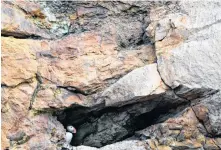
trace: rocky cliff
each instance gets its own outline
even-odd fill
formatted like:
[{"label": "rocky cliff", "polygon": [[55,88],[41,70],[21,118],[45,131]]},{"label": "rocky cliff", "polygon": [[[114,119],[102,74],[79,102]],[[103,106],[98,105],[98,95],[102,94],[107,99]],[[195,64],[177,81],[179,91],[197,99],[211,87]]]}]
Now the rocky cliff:
[{"label": "rocky cliff", "polygon": [[1,55],[2,69],[1,91],[2,95],[1,107],[2,119],[2,149],[37,150],[50,150],[61,149],[64,139],[65,129],[68,124],[75,126],[77,131],[72,142],[73,150],[206,150],[221,150],[221,28],[221,2],[217,1],[111,1],[21,1],[13,0],[11,1],[2,1]]}]

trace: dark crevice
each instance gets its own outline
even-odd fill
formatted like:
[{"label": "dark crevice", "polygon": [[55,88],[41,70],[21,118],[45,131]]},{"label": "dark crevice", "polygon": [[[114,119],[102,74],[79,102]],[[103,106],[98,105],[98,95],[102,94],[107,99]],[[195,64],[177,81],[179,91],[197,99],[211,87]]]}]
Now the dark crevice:
[{"label": "dark crevice", "polygon": [[124,140],[131,137],[135,135],[135,131],[141,130],[145,128],[154,124],[162,122],[178,113],[176,109],[177,107],[182,106],[185,108],[188,107],[187,102],[177,103],[172,103],[163,99],[160,97],[154,99],[141,102],[120,107],[113,107],[103,108],[104,106],[92,108],[79,107],[71,108],[65,110],[59,113],[55,114],[59,120],[65,127],[70,124],[76,127],[77,133],[72,141],[72,146],[84,145],[96,147],[101,147],[113,143]]},{"label": "dark crevice", "polygon": [[173,89],[176,95],[185,99],[187,99],[191,101],[196,99],[203,98],[213,95],[219,92],[219,89],[203,88],[204,87],[198,88],[189,88],[183,85],[179,85],[179,86]]},{"label": "dark crevice", "polygon": [[42,52],[38,52],[36,53],[37,57],[45,57],[51,59],[56,59],[59,57],[53,56],[54,55],[50,53],[52,52],[44,51]]},{"label": "dark crevice", "polygon": [[[104,109],[105,105],[101,105],[98,107],[89,108],[78,106],[80,107],[70,108],[63,111],[59,114],[55,114],[58,118],[58,119],[65,127],[70,124],[76,127],[78,132],[74,137],[72,144],[74,146],[83,145],[96,147],[100,147],[120,141],[124,140],[128,138],[134,137],[136,138],[135,132],[143,129],[155,124],[163,122],[169,118],[177,116],[182,108],[182,110],[188,107],[192,107],[191,102],[203,97],[211,95],[217,92],[217,90],[205,89],[190,89],[186,92],[182,93],[184,86],[180,86],[174,89],[167,85],[171,92],[175,97],[169,97],[174,100],[169,99],[164,95],[145,101],[137,103],[129,104],[124,106],[118,107],[110,107]],[[194,94],[195,91],[195,94],[193,97],[189,97],[188,92]],[[206,129],[204,124],[201,122],[204,127]],[[180,100],[175,100],[174,98],[178,99]],[[68,90],[72,90],[67,88]]]},{"label": "dark crevice", "polygon": [[218,144],[217,144],[216,140],[215,142],[213,138],[214,145],[215,144],[220,150],[221,148],[221,146]]},{"label": "dark crevice", "polygon": [[62,88],[67,90],[76,94],[81,94],[85,96],[90,95],[86,93],[82,90],[76,87],[72,86],[57,86],[58,88]]},{"label": "dark crevice", "polygon": [[10,86],[8,86],[5,84],[1,84],[1,88],[10,88]]},{"label": "dark crevice", "polygon": [[29,110],[31,110],[34,102],[36,98],[38,92],[41,88],[42,81],[39,75],[38,74],[37,72],[36,75],[37,85],[33,93],[30,101]]},{"label": "dark crevice", "polygon": [[139,116],[135,119],[135,126],[137,129],[135,130],[141,130],[152,125],[154,125],[154,124],[163,122],[172,116],[176,115],[175,114],[171,112],[170,112],[172,108],[175,108],[183,105],[186,106],[186,103],[183,103],[179,105],[175,105],[173,106],[167,105],[163,107],[157,107],[155,108],[151,111],[147,113],[145,113]]},{"label": "dark crevice", "polygon": [[3,87],[8,88],[15,88],[21,85],[25,84],[29,84],[33,82],[34,77],[32,77],[28,79],[25,79],[25,81],[21,82],[16,85],[10,85],[10,86],[4,83],[0,85]]},{"label": "dark crevice", "polygon": [[[43,84],[42,76],[40,76],[37,72],[36,75],[37,85],[32,95],[32,97],[30,101],[29,111],[30,110],[32,109],[32,106],[36,98],[38,92],[41,88],[41,84]],[[84,93],[84,92],[77,88],[72,86],[60,86],[56,85],[57,88],[61,88],[66,90],[72,93],[77,94],[81,94],[85,96],[86,96],[88,95]],[[55,84],[57,83],[53,83],[54,82],[46,78],[43,79],[46,79],[51,82],[54,84]]]},{"label": "dark crevice", "polygon": [[36,87],[32,95],[30,102],[29,110],[31,110],[34,102],[36,98],[37,94],[41,87],[40,88],[40,83],[38,82]]},{"label": "dark crevice", "polygon": [[25,34],[21,32],[22,33],[17,32],[3,31],[1,31],[1,36],[4,37],[13,37],[19,39],[27,39],[40,40],[47,39],[45,40],[49,40],[51,39],[44,38],[40,36],[33,34]]},{"label": "dark crevice", "polygon": [[36,76],[40,83],[43,83],[43,79],[44,79],[52,83],[53,85],[54,83],[57,87],[58,88],[62,88],[67,90],[76,94],[81,94],[85,96],[89,95],[91,94],[88,94],[84,91],[74,86],[65,86],[59,85],[55,82],[49,79],[38,74],[36,74]]},{"label": "dark crevice", "polygon": [[43,82],[41,77],[37,72],[36,75],[36,79],[38,83],[42,84]]}]

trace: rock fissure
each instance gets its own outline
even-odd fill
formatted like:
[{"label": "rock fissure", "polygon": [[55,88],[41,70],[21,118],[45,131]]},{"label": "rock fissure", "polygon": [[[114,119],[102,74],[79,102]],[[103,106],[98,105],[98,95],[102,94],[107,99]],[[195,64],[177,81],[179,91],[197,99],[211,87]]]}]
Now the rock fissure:
[{"label": "rock fissure", "polygon": [[27,35],[23,34],[23,35],[20,33],[5,31],[1,31],[1,36],[4,37],[13,37],[17,39],[25,39],[40,40],[44,40],[42,39],[50,40],[45,38],[44,38],[40,36],[36,35],[32,34],[34,35]]},{"label": "rock fissure", "polygon": [[40,88],[40,84],[38,81],[37,84],[36,88],[35,88],[33,93],[31,97],[30,103],[29,110],[31,110],[34,102],[35,102],[37,94],[41,87]]},{"label": "rock fissure", "polygon": [[[71,124],[76,125],[77,128],[80,129],[77,135],[75,136],[73,144],[77,146],[83,144],[83,145],[99,147],[105,146],[105,145],[117,142],[118,141],[122,141],[129,137],[134,136],[132,135],[136,132],[135,131],[143,129],[147,127],[155,124],[157,119],[160,115],[164,115],[168,113],[172,108],[164,110],[163,112],[164,107],[155,108],[152,110],[136,116],[136,112],[132,112],[131,114],[130,110],[130,106],[125,105],[119,108],[110,108],[112,109],[104,108],[100,108],[96,111],[97,110],[93,111],[89,110],[92,108],[85,108],[79,109],[79,113],[77,110],[70,111],[72,110],[72,108],[66,109],[64,109],[63,113],[57,117],[60,118],[59,116],[64,115],[63,120],[60,120],[65,127],[67,124]],[[101,124],[105,126],[108,124],[104,122],[102,123],[101,117],[105,120],[104,118],[108,119],[106,118],[118,118],[119,114],[123,114],[128,112],[129,116],[125,116],[121,118],[120,122],[116,122],[113,120],[106,121],[109,123],[113,123],[112,125],[116,126],[115,131],[107,131],[110,126],[106,128],[98,130],[98,129],[100,125],[98,124]],[[191,106],[191,101],[195,101],[192,98],[191,100],[181,96],[175,92],[176,90],[168,86],[172,93],[176,95],[178,99],[184,99],[183,101],[188,103],[189,104],[185,107]],[[135,123],[140,120],[146,120],[144,119],[146,118],[155,118],[154,121],[149,121],[152,119],[149,119],[148,124],[144,122]],[[131,122],[131,120],[136,124],[134,125],[128,125],[131,126],[126,125],[122,125],[122,122]],[[84,109],[88,109],[86,114],[83,113],[83,116],[85,116],[85,118],[81,115]],[[60,87],[58,88],[63,88],[72,91],[74,90],[67,87]],[[81,116],[80,120],[76,121],[74,117],[78,117]],[[123,132],[122,137],[117,134],[118,132]],[[214,92],[207,94],[202,96],[206,96],[214,94]],[[109,136],[114,136],[110,139],[104,139]],[[160,100],[156,105],[158,105],[164,101]],[[93,139],[97,139],[95,143],[91,141],[89,141]],[[137,101],[132,104],[128,104],[131,105],[137,105]],[[89,131],[84,131],[85,128],[89,128]],[[137,119],[134,120],[134,113],[137,118]],[[166,121],[165,117],[164,119],[159,122],[161,122]],[[95,137],[98,136],[101,141],[100,141]],[[125,132],[129,132],[127,131],[131,131],[125,135],[124,131]],[[94,115],[88,116],[89,113]],[[158,117],[154,116],[158,114],[159,116]],[[176,105],[175,104],[174,108],[178,106]],[[179,133],[178,137],[182,133]],[[116,139],[114,140],[114,142],[112,138]],[[155,91],[159,86],[154,90]],[[109,133],[109,132],[113,132],[114,133]],[[125,109],[128,107],[129,109]],[[132,119],[128,119],[128,118],[128,117]],[[136,129],[132,128],[136,127]],[[83,136],[81,135],[79,134],[83,134]],[[102,138],[102,134],[104,134],[103,136]],[[147,106],[150,105],[149,103]],[[72,115],[75,114],[76,116]],[[124,111],[121,110],[124,109]],[[139,109],[141,108],[136,108]]]},{"label": "rock fissure", "polygon": [[29,84],[33,82],[34,79],[35,81],[35,77],[32,77],[28,79],[23,79],[25,80],[15,85],[9,85],[6,83],[2,83],[1,86],[8,88],[16,88],[20,86],[25,84]]},{"label": "rock fissure", "polygon": [[214,139],[213,142],[219,149],[221,149],[221,145],[217,144],[217,143]]},{"label": "rock fissure", "polygon": [[89,95],[91,95],[86,93],[80,89],[73,86],[57,86],[58,88],[62,88],[67,90],[76,94],[81,94],[85,96]]},{"label": "rock fissure", "polygon": [[190,33],[192,34],[196,34],[196,33],[211,27],[211,26],[221,23],[221,19],[220,19],[218,20],[217,20],[214,22],[204,26],[203,27],[195,28],[190,29]]},{"label": "rock fissure", "polygon": [[211,137],[210,133],[204,123],[197,115],[197,114],[192,107],[191,105],[191,108],[199,122],[201,123],[206,131],[207,135],[204,135],[210,137]]},{"label": "rock fissure", "polygon": [[[129,137],[133,136],[136,131],[143,129],[147,127],[155,124],[155,122],[158,122],[158,118],[162,122],[166,120],[170,115],[169,111],[173,108],[178,107],[175,105],[170,107],[166,106],[166,104],[158,108],[157,107],[153,109],[146,112],[136,112],[136,110],[143,109],[151,103],[153,103],[152,105],[158,105],[164,101],[160,100],[158,101],[156,97],[155,101],[150,102],[150,103],[144,102],[136,104],[136,103],[120,107],[121,108],[105,108],[98,111],[89,111],[88,113],[80,115],[77,111],[69,109],[62,112],[66,114],[66,117],[60,120],[65,127],[68,124],[72,124],[76,126],[78,131],[74,139],[72,144],[77,145],[81,145],[81,144],[89,146],[101,147],[115,142],[124,140]],[[77,116],[81,116],[81,120],[76,119]],[[85,131],[88,127],[90,131]],[[174,112],[170,114],[174,116]],[[110,138],[112,135],[112,138],[108,139],[108,135]],[[86,118],[82,120],[83,116]],[[85,109],[91,109],[89,108],[82,108]],[[181,107],[184,104],[180,104]],[[110,120],[108,118],[114,118]],[[102,127],[104,129],[98,129]],[[58,119],[60,118],[58,115]],[[97,136],[99,137],[97,140]],[[94,140],[96,141],[94,144]],[[93,114],[95,115],[88,115]],[[84,112],[86,111],[81,111]],[[65,114],[60,114],[63,115]]]},{"label": "rock fissure", "polygon": [[57,83],[49,79],[38,74],[35,76],[37,76],[39,83],[43,84],[42,78],[45,79],[51,83],[56,85],[57,88],[60,88],[65,89],[76,94],[78,93],[84,95],[85,96],[90,95],[86,93],[80,89],[76,87],[72,86],[65,86],[57,85]]}]

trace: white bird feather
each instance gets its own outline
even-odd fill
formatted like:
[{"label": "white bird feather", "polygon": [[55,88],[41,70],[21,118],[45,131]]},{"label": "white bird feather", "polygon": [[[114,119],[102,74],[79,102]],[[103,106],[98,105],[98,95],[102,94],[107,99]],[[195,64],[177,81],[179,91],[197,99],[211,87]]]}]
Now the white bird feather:
[{"label": "white bird feather", "polygon": [[69,132],[66,132],[65,139],[66,143],[70,144],[73,137],[73,134]]}]

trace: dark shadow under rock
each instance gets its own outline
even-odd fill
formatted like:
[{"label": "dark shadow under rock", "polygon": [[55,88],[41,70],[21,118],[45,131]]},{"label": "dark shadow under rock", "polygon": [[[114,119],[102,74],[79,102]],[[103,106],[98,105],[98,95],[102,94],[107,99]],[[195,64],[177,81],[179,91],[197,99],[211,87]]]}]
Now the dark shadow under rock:
[{"label": "dark shadow under rock", "polygon": [[[153,99],[147,100],[148,101],[143,100],[141,102],[120,107],[97,108],[83,108],[85,107],[78,108],[72,108],[65,110],[58,116],[58,120],[66,127],[69,123],[77,128],[77,133],[74,137],[72,141],[72,145],[83,145],[97,147],[101,147],[115,142],[124,140],[134,135],[135,131],[143,129],[158,122],[162,122],[178,113],[185,108],[188,102],[175,96],[172,91],[165,94],[163,94]],[[176,108],[181,105],[183,107]]]}]

